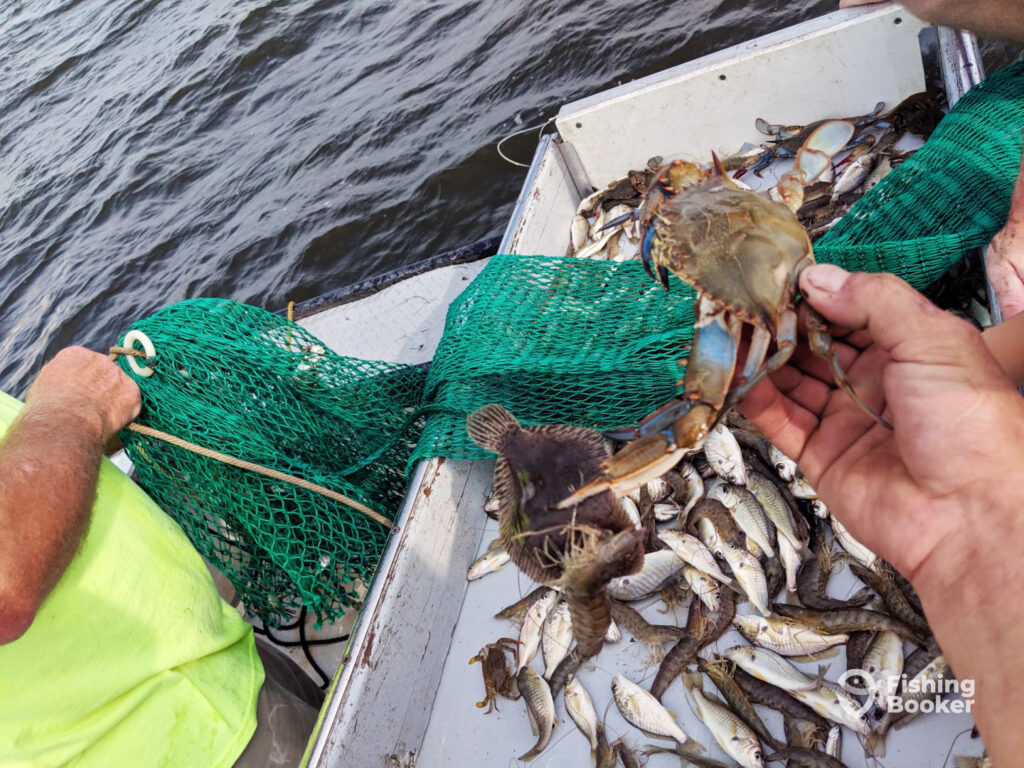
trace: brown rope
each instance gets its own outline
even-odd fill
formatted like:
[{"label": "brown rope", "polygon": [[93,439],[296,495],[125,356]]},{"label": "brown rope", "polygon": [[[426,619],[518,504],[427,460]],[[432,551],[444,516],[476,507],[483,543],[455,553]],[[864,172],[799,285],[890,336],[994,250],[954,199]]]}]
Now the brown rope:
[{"label": "brown rope", "polygon": [[[359,502],[327,488],[264,466],[243,460],[203,447],[167,433],[135,423],[130,423],[126,427],[131,430],[165,442],[226,464],[262,474],[269,477],[312,491],[339,502],[368,516],[372,519],[388,528],[393,527],[393,523],[382,515]],[[110,348],[110,360],[116,360],[121,355],[130,355],[138,357],[145,357],[145,352],[133,348],[114,346]],[[289,302],[290,315],[294,302]]]},{"label": "brown rope", "polygon": [[115,362],[120,355],[128,355],[138,357],[145,357],[146,355],[144,351],[133,348],[117,346],[112,346],[109,351],[109,358]]},{"label": "brown rope", "polygon": [[129,423],[126,428],[139,433],[165,442],[226,464],[262,474],[269,477],[312,491],[339,502],[368,516],[388,528],[393,527],[393,523],[380,514],[359,502],[325,487],[310,482],[267,467],[233,457],[195,444],[161,431],[135,423]]}]

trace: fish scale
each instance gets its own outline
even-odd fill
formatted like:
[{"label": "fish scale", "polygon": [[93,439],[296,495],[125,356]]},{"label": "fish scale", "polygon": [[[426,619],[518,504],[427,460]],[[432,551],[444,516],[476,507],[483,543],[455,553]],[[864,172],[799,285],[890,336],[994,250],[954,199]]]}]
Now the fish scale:
[{"label": "fish scale", "polygon": [[566,684],[564,697],[566,710],[577,726],[590,742],[592,753],[596,753],[598,748],[597,725],[597,715],[591,698],[583,686],[576,677],[572,677]]},{"label": "fish scale", "polygon": [[549,613],[543,626],[541,644],[545,667],[545,678],[549,679],[562,660],[568,655],[573,636],[572,631],[572,623],[568,603],[561,599]]},{"label": "fish scale", "polygon": [[637,727],[650,733],[674,739],[681,744],[685,743],[688,737],[671,715],[651,694],[619,673],[614,676],[612,683],[613,698],[623,717]]},{"label": "fish scale", "polygon": [[681,571],[686,563],[670,549],[649,553],[644,556],[643,565],[640,571],[634,574],[613,579],[608,585],[608,594],[616,599],[628,601],[639,599],[655,592],[663,586],[668,580]]},{"label": "fish scale", "polygon": [[776,554],[772,545],[772,532],[769,527],[769,523],[761,506],[754,495],[746,487],[721,484],[716,486],[708,493],[708,497],[718,500],[728,508],[738,526],[752,540],[770,557]]},{"label": "fish scale", "polygon": [[754,731],[729,709],[705,696],[696,683],[692,683],[687,686],[696,706],[698,716],[708,728],[721,748],[744,768],[761,768],[763,764],[760,744]]}]

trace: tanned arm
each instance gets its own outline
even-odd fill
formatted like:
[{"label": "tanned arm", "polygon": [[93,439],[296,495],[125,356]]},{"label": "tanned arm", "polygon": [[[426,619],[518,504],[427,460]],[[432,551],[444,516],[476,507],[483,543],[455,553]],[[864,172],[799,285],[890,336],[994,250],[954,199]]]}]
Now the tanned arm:
[{"label": "tanned arm", "polygon": [[104,444],[140,411],[140,398],[137,386],[106,357],[82,348],[66,348],[41,370],[27,395],[26,404],[0,443],[0,566],[0,644],[16,641],[30,626],[41,604],[63,575],[87,531]]},{"label": "tanned arm", "polygon": [[[1024,42],[1024,0],[902,0],[901,4],[917,17],[932,24],[969,30],[980,36],[1019,42]],[[841,0],[839,7],[844,8],[879,3],[883,0]]]}]

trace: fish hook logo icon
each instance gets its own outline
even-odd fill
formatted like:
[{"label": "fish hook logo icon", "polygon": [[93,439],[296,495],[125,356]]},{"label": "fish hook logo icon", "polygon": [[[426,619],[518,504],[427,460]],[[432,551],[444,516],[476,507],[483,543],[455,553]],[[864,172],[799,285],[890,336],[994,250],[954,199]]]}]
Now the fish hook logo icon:
[{"label": "fish hook logo icon", "polygon": [[857,713],[858,717],[866,714],[874,705],[877,697],[882,686],[875,680],[871,673],[866,670],[853,668],[846,670],[837,680],[838,685],[848,692],[858,696],[867,696]]}]

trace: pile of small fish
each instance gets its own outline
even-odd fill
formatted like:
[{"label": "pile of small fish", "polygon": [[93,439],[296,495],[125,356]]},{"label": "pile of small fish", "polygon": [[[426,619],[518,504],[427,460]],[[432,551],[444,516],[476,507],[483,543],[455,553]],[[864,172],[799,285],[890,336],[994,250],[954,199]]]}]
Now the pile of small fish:
[{"label": "pile of small fish", "polygon": [[[911,156],[914,150],[898,151],[895,146],[903,136],[910,134],[927,139],[942,116],[941,96],[926,90],[909,97],[887,112],[882,101],[870,113],[845,119],[855,126],[856,132],[844,151],[815,184],[805,188],[803,205],[796,214],[813,242],[837,223],[857,199],[875,186],[895,167]],[[643,171],[635,170],[581,200],[571,225],[569,256],[599,260],[622,261],[637,257],[639,242],[639,223],[634,214],[654,174],[662,163],[662,157],[652,157]],[[733,173],[734,181],[751,172],[758,177],[777,160],[791,159],[810,134],[825,121],[816,121],[805,126],[771,124],[759,117],[754,127],[769,140],[746,147],[720,161],[724,169]]]},{"label": "pile of small fish", "polygon": [[[611,680],[612,698],[623,717],[642,732],[670,741],[671,746],[647,745],[646,754],[671,753],[685,765],[759,767],[778,760],[793,766],[840,768],[842,727],[856,733],[868,754],[883,755],[887,734],[914,719],[917,714],[886,712],[888,696],[895,694],[904,700],[934,698],[939,682],[952,674],[925,620],[920,603],[910,584],[834,520],[794,464],[734,411],[712,430],[704,444],[664,475],[618,501],[643,545],[642,568],[606,583],[612,614],[602,643],[616,643],[625,631],[661,662],[649,690],[619,673]],[[507,637],[485,646],[471,662],[482,662],[485,696],[476,706],[492,709],[498,697],[521,698],[538,741],[518,758],[527,762],[546,750],[557,720],[556,699],[563,693],[565,710],[590,744],[590,764],[603,768],[641,765],[637,752],[622,739],[609,743],[584,683],[592,654],[574,646],[574,617],[561,582],[553,579],[497,613],[495,617],[519,624],[518,637]],[[512,508],[526,515],[537,488],[559,484],[559,467],[521,464],[508,436],[493,445],[517,484],[494,488],[485,512]],[[693,709],[734,764],[712,760],[660,702],[678,678],[689,695]],[[840,685],[820,674],[806,674],[790,662],[831,657],[845,645],[846,668],[869,673]],[[649,623],[632,605],[659,596],[667,610],[686,607],[685,626]],[[828,595],[829,580],[837,566],[847,566],[865,586],[846,600]],[[471,581],[501,568],[510,558],[498,540],[469,570]],[[512,420],[506,429],[537,446],[561,433],[520,427]],[[771,734],[754,705],[770,707],[782,713],[784,734]],[[733,626],[750,642],[717,652],[712,646]],[[721,696],[704,691],[705,675]],[[531,665],[541,650],[543,674]],[[889,679],[901,681],[895,691],[883,689]],[[753,612],[736,611],[745,601]]]}]

